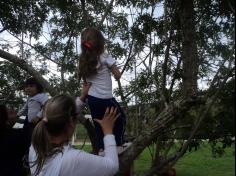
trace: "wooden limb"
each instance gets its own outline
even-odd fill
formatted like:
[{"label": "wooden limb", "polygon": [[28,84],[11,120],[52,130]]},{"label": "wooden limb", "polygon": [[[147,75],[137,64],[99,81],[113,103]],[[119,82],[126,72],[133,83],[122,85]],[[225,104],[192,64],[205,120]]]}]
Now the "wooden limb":
[{"label": "wooden limb", "polygon": [[120,171],[121,173],[125,171],[129,165],[130,162],[131,164],[143,150],[155,139],[162,134],[162,131],[166,129],[171,124],[175,121],[185,113],[193,106],[195,105],[198,100],[196,99],[183,99],[173,102],[175,103],[170,104],[168,109],[164,109],[158,116],[156,120],[147,129],[147,130],[142,131],[140,135],[134,140],[132,144],[120,157]]},{"label": "wooden limb", "polygon": [[82,19],[85,23],[85,26],[88,26],[88,14],[85,7],[85,0],[81,0],[81,5],[83,13],[83,15]]},{"label": "wooden limb", "polygon": [[19,37],[15,36],[12,34],[15,38],[27,45],[29,46],[41,55],[46,59],[58,65],[59,67],[60,65],[61,64],[57,62],[49,57],[45,54],[41,52],[34,46],[26,42],[21,40]]},{"label": "wooden limb", "polygon": [[165,107],[167,107],[169,100],[168,94],[166,92],[166,83],[167,75],[168,63],[170,55],[170,49],[172,38],[173,29],[172,31],[171,29],[170,35],[167,42],[167,46],[165,51],[165,55],[164,62],[162,66],[162,76],[161,91],[161,96],[165,105]]},{"label": "wooden limb", "polygon": [[134,42],[133,43],[133,39],[129,50],[129,54],[127,58],[126,62],[121,72],[122,75],[126,69],[127,66],[130,61],[134,58],[136,54],[132,55],[131,55]]},{"label": "wooden limb", "polygon": [[233,72],[234,68],[232,70],[231,68],[229,72],[227,75],[221,83],[221,84],[216,93],[206,101],[206,105],[205,109],[198,119],[186,142],[184,142],[182,146],[175,154],[171,156],[167,159],[162,161],[160,164],[153,167],[144,175],[147,176],[151,176],[155,173],[159,172],[161,170],[168,164],[168,166],[172,167],[178,160],[181,156],[182,157],[187,150],[192,138],[196,133],[202,121],[202,120],[206,118],[210,109],[213,105],[219,93],[222,89],[232,72]]},{"label": "wooden limb", "polygon": [[53,96],[57,94],[58,93],[56,89],[50,85],[48,81],[41,76],[31,65],[27,64],[27,62],[14,55],[11,54],[5,51],[0,49],[0,57],[9,61],[13,63],[20,68],[24,70],[34,77],[35,77],[35,79],[39,81],[46,90]]},{"label": "wooden limb", "polygon": [[205,111],[201,114],[196,123],[194,126],[194,128],[191,132],[188,139],[181,148],[180,152],[179,152],[174,161],[172,161],[172,165],[174,165],[177,161],[186,151],[191,141],[191,140],[196,133],[201,123],[207,116],[210,109],[214,103],[215,103],[218,96],[220,92],[223,88],[223,87],[227,81],[229,77],[233,71],[235,69],[230,69],[230,70],[227,75],[221,83],[221,84],[215,94],[207,100],[206,105]]},{"label": "wooden limb", "polygon": [[111,0],[108,6],[107,7],[107,8],[103,16],[102,17],[102,18],[99,24],[98,23],[99,28],[101,28],[103,23],[109,12],[110,8],[112,8],[112,6],[114,2],[114,0]]},{"label": "wooden limb", "polygon": [[126,107],[125,109],[127,109],[127,103],[126,104],[124,93],[123,95],[123,91],[120,80],[116,81],[118,82],[118,85],[119,93],[121,97],[122,102],[123,102],[125,107]]},{"label": "wooden limb", "polygon": [[177,75],[180,68],[182,62],[182,58],[181,57],[178,61],[176,68],[173,75],[173,79],[172,79],[169,91],[169,97],[170,97],[173,91],[174,83],[175,85],[175,80],[177,79]]},{"label": "wooden limb", "polygon": [[97,154],[99,150],[97,147],[96,142],[96,134],[95,129],[93,125],[90,121],[90,120],[85,118],[84,116],[80,115],[78,120],[79,120],[80,123],[83,124],[83,125],[86,129],[91,142],[92,147],[94,155],[95,154]]}]

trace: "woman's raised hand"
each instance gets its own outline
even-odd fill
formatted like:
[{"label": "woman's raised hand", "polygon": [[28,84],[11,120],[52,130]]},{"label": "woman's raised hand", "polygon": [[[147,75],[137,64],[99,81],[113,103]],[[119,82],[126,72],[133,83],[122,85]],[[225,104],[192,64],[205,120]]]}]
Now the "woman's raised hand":
[{"label": "woman's raised hand", "polygon": [[121,114],[117,114],[117,108],[112,107],[110,108],[106,108],[106,109],[103,119],[99,120],[100,119],[93,119],[101,125],[104,135],[108,134],[112,134],[113,130],[113,127],[116,120],[120,115]]}]

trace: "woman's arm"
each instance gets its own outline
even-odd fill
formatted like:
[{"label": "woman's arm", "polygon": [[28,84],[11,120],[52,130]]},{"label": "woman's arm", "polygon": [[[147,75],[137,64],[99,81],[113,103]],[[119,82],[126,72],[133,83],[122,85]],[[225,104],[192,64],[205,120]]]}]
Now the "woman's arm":
[{"label": "woman's arm", "polygon": [[60,174],[63,175],[68,175],[99,176],[110,176],[114,175],[118,172],[119,166],[118,154],[117,151],[115,139],[114,135],[105,135],[104,137],[105,153],[105,157],[92,154],[82,151],[74,149],[72,150],[68,156],[66,156],[65,160],[63,163]]},{"label": "woman's arm", "polygon": [[117,109],[113,107],[109,108],[107,108],[103,118],[102,120],[94,119],[101,125],[104,135],[104,143],[105,151],[104,149],[105,155],[104,157],[91,154],[81,151],[75,149],[71,150],[69,155],[65,160],[67,161],[63,163],[61,171],[61,175],[80,175],[93,176],[98,175],[105,176],[109,176],[113,175],[118,171],[119,167],[118,155],[117,151],[117,147],[114,135],[112,134],[112,130],[115,122],[119,115],[120,114],[116,115]]}]

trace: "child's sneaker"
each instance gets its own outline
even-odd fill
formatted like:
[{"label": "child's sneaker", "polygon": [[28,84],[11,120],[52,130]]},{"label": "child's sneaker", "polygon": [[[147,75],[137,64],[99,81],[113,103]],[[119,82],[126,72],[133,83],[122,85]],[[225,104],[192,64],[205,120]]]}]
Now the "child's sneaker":
[{"label": "child's sneaker", "polygon": [[[130,142],[126,143],[125,143],[121,146],[117,146],[117,149],[118,155],[122,154],[125,150],[126,152],[126,149],[130,147],[132,143]],[[104,158],[105,154],[104,149],[103,151],[99,151],[98,155],[101,156],[103,156]]]},{"label": "child's sneaker", "polygon": [[128,143],[125,143],[121,146],[119,146],[117,147],[118,155],[122,154],[122,153],[128,149],[131,145],[133,143],[130,142],[126,142]]},{"label": "child's sneaker", "polygon": [[105,155],[105,154],[104,150],[100,151],[99,150],[98,155],[104,157]]}]

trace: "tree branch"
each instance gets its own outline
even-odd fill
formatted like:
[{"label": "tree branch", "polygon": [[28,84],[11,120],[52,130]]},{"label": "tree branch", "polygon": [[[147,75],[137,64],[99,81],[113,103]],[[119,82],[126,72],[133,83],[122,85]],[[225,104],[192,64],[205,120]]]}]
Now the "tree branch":
[{"label": "tree branch", "polygon": [[102,18],[99,24],[98,23],[99,28],[101,28],[104,21],[109,12],[109,11],[113,4],[114,0],[111,0],[109,5],[108,5],[106,10],[103,16],[102,17]]},{"label": "tree branch", "polygon": [[88,25],[88,16],[85,6],[85,0],[81,0],[81,5],[83,13],[83,15],[82,19],[85,23],[86,28]]},{"label": "tree branch", "polygon": [[235,16],[235,9],[233,5],[231,4],[230,0],[227,0],[227,2],[229,6],[229,7],[234,14]]},{"label": "tree branch", "polygon": [[[58,65],[59,67],[60,65],[61,64],[57,62],[46,55],[38,50],[37,47],[34,46],[24,41],[23,42],[23,43],[29,46],[34,49],[34,50],[40,54],[46,59]],[[18,37],[16,35],[15,37],[12,33],[11,35],[13,36],[21,42],[23,41]]]},{"label": "tree branch", "polygon": [[162,135],[162,131],[168,128],[170,124],[171,124],[175,121],[185,113],[193,106],[195,105],[198,100],[196,99],[179,99],[181,100],[177,100],[171,104],[170,104],[168,110],[167,108],[162,111],[158,116],[157,118],[152,124],[149,128],[146,128],[147,130],[141,132],[141,134],[134,140],[132,144],[120,157],[120,172],[122,173],[128,168],[129,164],[133,162],[138,155],[155,139],[159,136]]},{"label": "tree branch", "polygon": [[5,51],[0,49],[0,57],[9,61],[13,63],[17,66],[24,70],[30,74],[38,80],[42,85],[52,96],[57,94],[57,90],[49,84],[47,80],[46,80],[31,66],[25,61],[16,56],[9,53]]},{"label": "tree branch", "polygon": [[[20,68],[24,70],[31,75],[40,82],[45,89],[47,91],[48,91],[51,96],[54,96],[58,94],[58,91],[48,83],[48,81],[43,78],[36,70],[25,61],[16,56],[9,53],[5,51],[0,49],[0,57],[7,60],[11,62]],[[94,128],[91,122],[90,122],[83,117],[81,117],[80,120],[86,129],[90,138],[93,148],[94,151],[96,151],[95,138],[94,140],[95,133]]]},{"label": "tree branch", "polygon": [[[200,115],[196,123],[187,140],[182,146],[175,154],[171,156],[167,159],[162,161],[161,163],[156,166],[152,167],[145,175],[146,176],[150,176],[154,174],[152,173],[156,173],[161,170],[168,164],[169,167],[173,166],[178,160],[181,156],[182,157],[187,150],[192,138],[196,133],[202,121],[202,120],[206,118],[210,109],[213,105],[215,102],[218,95],[222,89],[229,77],[232,73],[234,69],[235,68],[231,69],[230,69],[227,75],[221,83],[221,84],[216,93],[206,101],[205,107],[205,111]],[[206,96],[207,98],[207,95]]]}]

